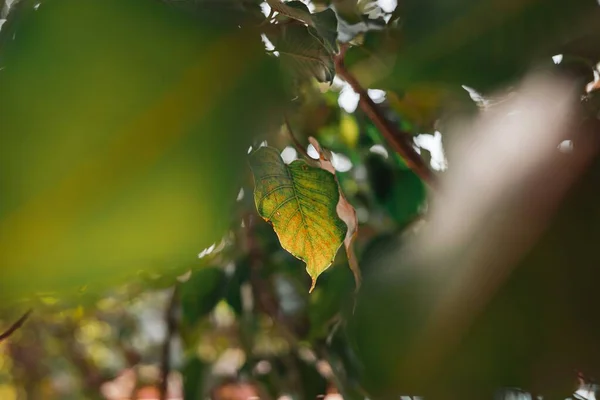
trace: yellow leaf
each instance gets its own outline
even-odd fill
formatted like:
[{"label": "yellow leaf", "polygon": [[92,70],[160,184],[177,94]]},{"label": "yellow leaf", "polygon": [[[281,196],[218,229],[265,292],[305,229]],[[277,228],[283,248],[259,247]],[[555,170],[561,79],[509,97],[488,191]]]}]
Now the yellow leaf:
[{"label": "yellow leaf", "polygon": [[[352,205],[346,199],[336,178],[336,182],[339,192],[339,200],[336,207],[336,211],[338,215],[344,222],[347,226],[347,230],[344,242],[350,268],[353,272],[356,284],[356,291],[359,290],[362,280],[360,268],[354,250],[353,245],[358,229],[358,224],[356,211]],[[321,168],[335,175],[335,169],[332,163],[331,153],[327,150],[322,148],[315,138],[309,136],[309,141],[319,154],[319,161]]]},{"label": "yellow leaf", "polygon": [[268,147],[262,147],[250,155],[250,164],[254,175],[255,183],[254,197],[257,209],[262,218],[272,225],[283,248],[299,259],[305,261],[308,274],[312,277],[311,293],[314,288],[319,275],[331,265],[339,248],[344,240],[347,231],[345,223],[338,216],[336,209],[339,198],[338,186],[334,175],[320,168],[309,166],[305,160],[297,160],[288,165],[284,163],[276,149]]}]

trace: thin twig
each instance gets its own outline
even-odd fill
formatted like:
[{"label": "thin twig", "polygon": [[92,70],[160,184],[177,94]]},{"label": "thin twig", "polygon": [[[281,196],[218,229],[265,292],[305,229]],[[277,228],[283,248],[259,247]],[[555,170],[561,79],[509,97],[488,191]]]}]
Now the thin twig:
[{"label": "thin twig", "polygon": [[170,361],[171,357],[171,345],[172,339],[177,329],[177,325],[176,312],[178,300],[178,287],[176,284],[173,289],[172,295],[166,310],[165,313],[165,319],[167,327],[167,331],[161,353],[161,379],[159,385],[160,400],[167,400],[168,392],[168,379],[171,367]]},{"label": "thin twig", "polygon": [[295,136],[291,127],[291,125],[287,116],[287,114],[284,118],[286,127],[292,141],[298,152],[299,152],[309,161],[313,160],[312,159],[308,154],[306,147],[301,144]]},{"label": "thin twig", "polygon": [[435,176],[412,146],[410,140],[410,136],[407,132],[403,132],[387,120],[379,108],[368,95],[367,91],[362,87],[358,81],[346,68],[344,64],[344,57],[348,47],[347,43],[340,46],[340,52],[335,58],[336,73],[349,84],[352,88],[359,96],[359,105],[361,109],[379,130],[395,152],[399,154],[404,160],[409,168],[413,170],[422,180],[431,186],[435,186]]},{"label": "thin twig", "polygon": [[0,335],[0,342],[1,342],[10,337],[14,332],[20,328],[21,328],[28,318],[32,311],[30,308],[29,310],[14,323],[5,331],[1,334]]}]

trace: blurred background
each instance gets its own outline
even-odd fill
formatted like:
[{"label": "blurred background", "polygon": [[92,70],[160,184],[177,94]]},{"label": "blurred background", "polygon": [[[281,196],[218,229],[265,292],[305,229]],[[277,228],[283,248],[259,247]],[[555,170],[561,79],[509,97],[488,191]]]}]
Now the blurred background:
[{"label": "blurred background", "polygon": [[[600,239],[600,160],[597,156],[600,112],[600,6],[596,0],[376,0],[315,0],[309,1],[209,0],[5,0],[0,5],[0,333],[0,400],[17,399],[282,399],[596,399],[600,394],[600,257],[596,244]],[[330,151],[340,188],[356,212],[358,231],[354,245],[363,280],[359,291],[345,251],[340,251],[309,294],[311,282],[304,263],[283,249],[273,228],[257,214],[248,155],[265,145],[278,149],[284,163],[320,158],[308,139],[311,135]]]}]

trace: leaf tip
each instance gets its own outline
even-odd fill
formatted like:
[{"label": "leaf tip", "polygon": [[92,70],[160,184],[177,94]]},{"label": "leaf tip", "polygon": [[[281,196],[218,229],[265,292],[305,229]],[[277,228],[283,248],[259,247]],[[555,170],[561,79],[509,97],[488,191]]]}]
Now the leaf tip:
[{"label": "leaf tip", "polygon": [[316,285],[316,277],[311,277],[312,281],[311,286],[309,290],[309,295],[313,291]]}]

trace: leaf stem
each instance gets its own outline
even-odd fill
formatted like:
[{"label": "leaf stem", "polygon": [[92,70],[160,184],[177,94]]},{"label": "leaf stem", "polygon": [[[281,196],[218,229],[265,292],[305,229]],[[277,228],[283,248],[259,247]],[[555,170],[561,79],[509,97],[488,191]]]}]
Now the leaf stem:
[{"label": "leaf stem", "polygon": [[285,124],[288,132],[292,141],[298,152],[302,154],[307,160],[307,161],[311,161],[313,160],[308,154],[305,146],[302,145],[295,136],[291,127],[291,125],[287,116],[287,114],[284,118]]},{"label": "leaf stem", "polygon": [[385,118],[381,110],[368,95],[367,91],[362,87],[356,78],[346,68],[344,64],[344,57],[348,48],[348,44],[341,44],[339,53],[334,59],[337,74],[348,83],[351,87],[359,96],[359,105],[361,109],[380,131],[395,152],[397,152],[404,160],[409,168],[415,172],[423,181],[434,187],[436,187],[435,176],[412,146],[409,139],[411,134],[402,131]]}]

